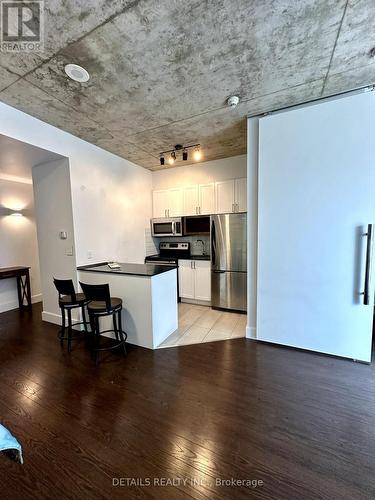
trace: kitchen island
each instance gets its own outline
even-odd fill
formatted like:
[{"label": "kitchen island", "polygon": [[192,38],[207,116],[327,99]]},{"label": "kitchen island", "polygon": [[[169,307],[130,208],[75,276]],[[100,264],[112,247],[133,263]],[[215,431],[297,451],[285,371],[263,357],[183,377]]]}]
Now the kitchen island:
[{"label": "kitchen island", "polygon": [[[178,328],[177,283],[177,269],[172,266],[164,266],[153,264],[133,264],[121,263],[119,269],[111,269],[107,262],[77,267],[79,281],[90,284],[109,284],[111,296],[121,298],[123,302],[122,321],[124,329],[128,335],[128,342],[133,344],[152,349],[156,349],[162,342]],[[112,317],[101,318],[101,330],[112,328]]]}]

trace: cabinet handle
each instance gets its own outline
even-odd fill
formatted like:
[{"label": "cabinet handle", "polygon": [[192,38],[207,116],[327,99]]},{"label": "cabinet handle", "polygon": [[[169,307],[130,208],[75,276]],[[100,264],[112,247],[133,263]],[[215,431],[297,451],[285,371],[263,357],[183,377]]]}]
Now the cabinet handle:
[{"label": "cabinet handle", "polygon": [[234,206],[234,202],[232,205],[232,212],[235,212]]},{"label": "cabinet handle", "polygon": [[201,207],[199,207],[199,214],[201,214]]}]

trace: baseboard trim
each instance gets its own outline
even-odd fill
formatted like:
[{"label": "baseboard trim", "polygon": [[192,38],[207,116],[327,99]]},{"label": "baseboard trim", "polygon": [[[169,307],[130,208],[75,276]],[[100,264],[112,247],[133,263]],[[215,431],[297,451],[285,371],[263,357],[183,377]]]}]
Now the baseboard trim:
[{"label": "baseboard trim", "polygon": [[[11,310],[18,309],[19,307],[18,299],[17,299],[1,304],[0,305],[0,313],[6,312]],[[42,294],[37,294],[32,296],[32,304],[37,303],[42,301]]]},{"label": "baseboard trim", "polygon": [[42,320],[47,322],[55,324],[61,326],[62,320],[61,315],[44,311],[42,311]]},{"label": "baseboard trim", "polygon": [[193,299],[189,299],[181,298],[181,303],[185,303],[189,304],[206,306],[210,307],[211,305],[211,301],[205,301]]},{"label": "baseboard trim", "polygon": [[257,328],[253,327],[246,326],[246,338],[252,339],[256,339],[256,329]]},{"label": "baseboard trim", "polygon": [[[51,313],[46,311],[42,311],[42,320],[46,322],[47,322],[61,326],[62,324],[62,319],[61,314]],[[80,319],[74,315],[72,315],[72,322],[74,323],[80,321]],[[83,326],[79,325],[78,327],[73,329],[79,330],[83,330]]]}]

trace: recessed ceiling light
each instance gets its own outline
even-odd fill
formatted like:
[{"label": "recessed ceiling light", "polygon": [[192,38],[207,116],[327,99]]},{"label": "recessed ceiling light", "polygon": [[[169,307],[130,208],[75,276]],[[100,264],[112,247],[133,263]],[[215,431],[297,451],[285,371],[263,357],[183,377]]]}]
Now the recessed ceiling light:
[{"label": "recessed ceiling light", "polygon": [[74,64],[67,64],[64,69],[66,74],[68,75],[68,77],[75,81],[80,83],[84,83],[88,81],[90,77],[89,73],[82,67],[78,65]]}]

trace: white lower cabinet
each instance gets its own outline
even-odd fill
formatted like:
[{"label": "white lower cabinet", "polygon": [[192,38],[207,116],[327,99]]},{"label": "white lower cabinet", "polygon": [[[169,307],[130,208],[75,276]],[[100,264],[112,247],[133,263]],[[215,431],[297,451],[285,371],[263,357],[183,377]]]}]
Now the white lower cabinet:
[{"label": "white lower cabinet", "polygon": [[179,276],[179,296],[183,298],[188,298],[193,299],[195,298],[194,275],[194,271],[192,265],[193,260],[179,260],[178,262],[179,268],[178,266]]},{"label": "white lower cabinet", "polygon": [[198,300],[203,301],[211,301],[211,265],[210,261],[190,260],[179,260],[179,294],[181,298]]}]

